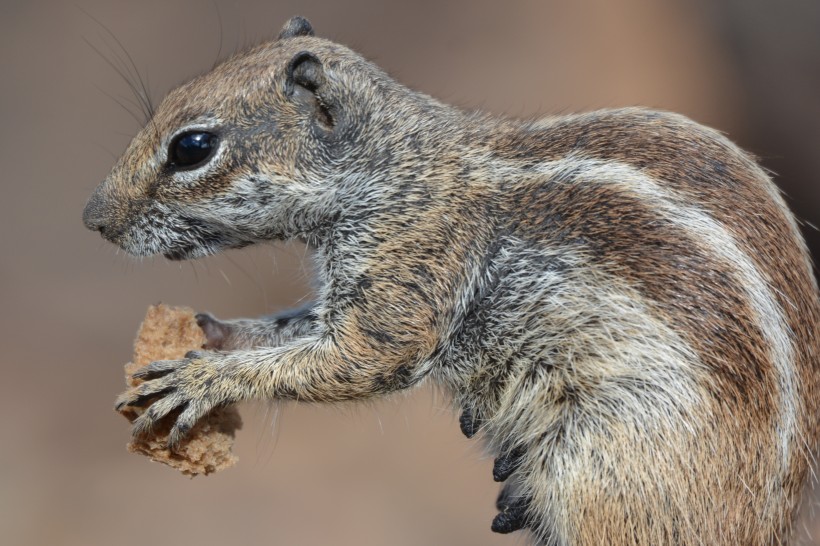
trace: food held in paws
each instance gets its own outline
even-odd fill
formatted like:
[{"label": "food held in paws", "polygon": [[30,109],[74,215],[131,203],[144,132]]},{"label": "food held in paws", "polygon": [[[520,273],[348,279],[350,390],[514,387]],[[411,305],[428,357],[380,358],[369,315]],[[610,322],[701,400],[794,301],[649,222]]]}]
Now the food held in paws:
[{"label": "food held in paws", "polygon": [[[173,451],[168,448],[168,435],[178,412],[171,414],[160,422],[150,433],[132,439],[126,447],[129,451],[147,456],[152,460],[166,464],[187,475],[209,474],[234,465],[238,459],[232,452],[235,433],[243,424],[235,406],[216,408],[200,420]],[[125,365],[126,381],[129,389],[136,388],[142,381],[131,376],[134,372],[155,361],[181,359],[188,351],[200,349],[206,340],[194,317],[194,312],[190,309],[159,304],[150,307],[140,328],[134,346],[134,361]],[[132,422],[140,415],[141,409],[128,406],[119,411]]]}]

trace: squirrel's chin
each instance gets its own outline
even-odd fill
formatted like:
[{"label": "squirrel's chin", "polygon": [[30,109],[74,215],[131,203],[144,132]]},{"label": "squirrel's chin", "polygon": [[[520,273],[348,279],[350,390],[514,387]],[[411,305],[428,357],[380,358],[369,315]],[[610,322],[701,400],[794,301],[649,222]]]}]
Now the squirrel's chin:
[{"label": "squirrel's chin", "polygon": [[173,250],[161,253],[165,258],[172,261],[180,261],[193,258],[193,256],[189,252],[181,250]]},{"label": "squirrel's chin", "polygon": [[193,244],[176,246],[172,248],[161,251],[162,255],[167,259],[174,261],[178,261],[201,258],[221,252],[222,250],[243,248],[252,244],[254,241],[239,241],[231,244],[217,245],[199,245]]},{"label": "squirrel's chin", "polygon": [[216,253],[221,249],[191,245],[189,246],[182,246],[176,247],[162,251],[162,255],[167,259],[173,261],[179,261],[200,258]]}]

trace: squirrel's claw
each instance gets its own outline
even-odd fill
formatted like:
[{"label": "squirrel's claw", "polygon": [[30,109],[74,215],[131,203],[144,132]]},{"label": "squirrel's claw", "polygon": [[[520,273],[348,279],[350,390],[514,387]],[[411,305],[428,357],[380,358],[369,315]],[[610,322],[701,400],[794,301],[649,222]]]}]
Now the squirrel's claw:
[{"label": "squirrel's claw", "polygon": [[185,361],[173,360],[165,360],[161,361],[156,361],[135,371],[132,375],[133,378],[146,381],[160,378],[176,370]]},{"label": "squirrel's claw", "polygon": [[168,448],[172,451],[176,451],[181,442],[194,426],[200,418],[210,411],[211,407],[205,404],[190,402],[187,406],[180,414],[177,419],[169,434],[168,441]]},{"label": "squirrel's claw", "polygon": [[138,386],[120,395],[115,403],[115,410],[120,411],[127,406],[138,408],[144,407],[150,404],[154,399],[164,396],[174,390],[174,386],[168,375],[164,375],[155,379],[151,378]]},{"label": "squirrel's claw", "polygon": [[480,428],[480,421],[475,416],[472,410],[468,409],[464,409],[460,417],[459,422],[460,428],[463,434],[468,438],[472,438],[477,433]]},{"label": "squirrel's claw", "polygon": [[503,454],[496,458],[493,467],[493,479],[497,482],[505,481],[509,476],[517,470],[521,463],[525,452],[522,448],[516,448],[509,452]]},{"label": "squirrel's claw", "polygon": [[523,528],[527,526],[527,511],[529,504],[528,500],[522,497],[516,498],[512,498],[505,488],[499,496],[496,504],[500,512],[493,520],[491,527],[492,531],[497,533],[504,534],[510,533]]}]

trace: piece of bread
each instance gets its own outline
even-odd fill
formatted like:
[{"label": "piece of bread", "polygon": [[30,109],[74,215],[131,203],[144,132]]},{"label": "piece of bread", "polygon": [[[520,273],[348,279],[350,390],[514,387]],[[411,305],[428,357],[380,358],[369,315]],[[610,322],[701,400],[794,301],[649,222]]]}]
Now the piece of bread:
[{"label": "piece of bread", "polygon": [[[230,406],[213,410],[196,424],[174,453],[167,448],[168,435],[175,413],[162,421],[149,435],[131,440],[127,447],[130,452],[143,454],[152,460],[166,464],[187,475],[209,474],[234,465],[238,459],[232,452],[235,431],[241,428],[242,422],[236,407]],[[194,312],[188,308],[159,304],[150,307],[140,327],[134,346],[134,361],[125,365],[126,384],[133,389],[143,381],[131,377],[135,371],[157,360],[175,360],[183,358],[188,351],[200,349],[206,340],[194,317]],[[121,413],[132,422],[139,415],[140,409],[126,407]]]}]

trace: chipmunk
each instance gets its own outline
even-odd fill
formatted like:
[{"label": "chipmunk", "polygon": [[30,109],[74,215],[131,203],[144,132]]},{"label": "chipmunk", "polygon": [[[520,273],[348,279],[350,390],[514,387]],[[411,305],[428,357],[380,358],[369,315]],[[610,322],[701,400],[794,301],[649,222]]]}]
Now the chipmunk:
[{"label": "chipmunk", "polygon": [[725,137],[679,115],[634,107],[521,121],[462,111],[404,87],[352,50],[316,36],[305,18],[291,18],[276,39],[243,52],[171,92],[89,200],[83,215],[85,225],[131,254],[183,260],[264,241],[301,240],[314,252],[318,279],[316,302],[302,309],[259,320],[222,321],[204,313],[198,319],[209,340],[208,347],[177,361],[159,361],[136,373],[146,382],[117,401],[117,407],[148,406],[132,429],[137,436],[171,413],[175,420],[170,441],[173,447],[212,407],[247,400],[292,399],[320,402],[368,399],[432,380],[451,392],[466,436],[481,432],[495,457],[494,480],[505,481],[492,529],[503,533],[525,528],[542,545],[653,544],[765,545],[786,543],[818,433],[820,306],[812,265],[796,223],[766,172]]}]

